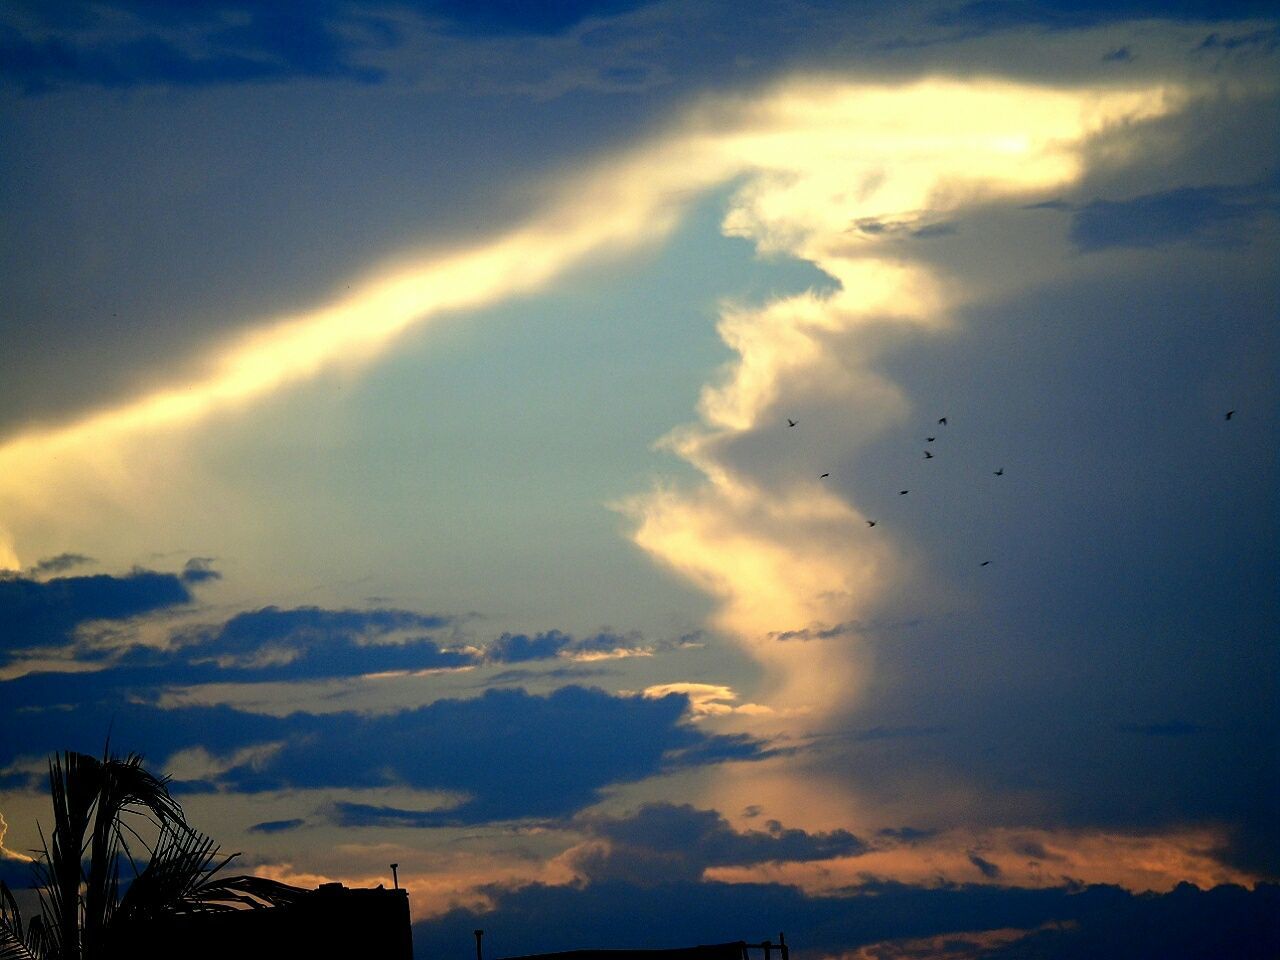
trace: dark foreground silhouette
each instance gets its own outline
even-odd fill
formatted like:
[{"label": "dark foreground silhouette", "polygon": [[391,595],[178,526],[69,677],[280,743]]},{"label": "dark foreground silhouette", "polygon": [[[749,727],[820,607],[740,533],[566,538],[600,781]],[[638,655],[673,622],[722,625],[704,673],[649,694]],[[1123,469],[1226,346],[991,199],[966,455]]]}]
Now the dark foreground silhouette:
[{"label": "dark foreground silhouette", "polygon": [[187,960],[271,960],[343,958],[366,960],[413,960],[408,893],[402,889],[353,889],[331,882],[311,891],[299,890],[292,900],[267,908],[185,914],[161,919],[139,932],[132,956],[140,960],[171,960],[178,955]]},{"label": "dark foreground silhouette", "polygon": [[[510,957],[503,960],[772,960],[775,956],[780,960],[789,960],[789,952],[784,936],[780,935],[778,944],[767,940],[758,944],[742,941],[668,949],[608,949],[604,950],[586,949]],[[481,931],[477,931],[477,960],[483,960],[480,944]],[[758,951],[753,958],[752,951]]]}]

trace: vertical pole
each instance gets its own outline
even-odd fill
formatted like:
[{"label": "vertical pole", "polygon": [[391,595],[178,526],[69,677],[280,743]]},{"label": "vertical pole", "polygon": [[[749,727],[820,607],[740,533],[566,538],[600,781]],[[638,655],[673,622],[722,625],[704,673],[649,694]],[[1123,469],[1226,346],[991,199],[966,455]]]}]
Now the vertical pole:
[{"label": "vertical pole", "polygon": [[766,940],[760,945],[763,947],[764,955],[764,960],[771,960],[771,947],[772,945],[770,941]]},{"label": "vertical pole", "polygon": [[481,941],[484,933],[483,929],[476,929],[474,932],[476,943],[476,960],[483,960]]},{"label": "vertical pole", "polygon": [[782,960],[789,960],[789,951],[785,941],[785,934],[780,931],[779,938],[779,942]]},{"label": "vertical pole", "polygon": [[393,874],[393,887],[395,890],[399,890],[398,879],[398,862],[390,864]]}]

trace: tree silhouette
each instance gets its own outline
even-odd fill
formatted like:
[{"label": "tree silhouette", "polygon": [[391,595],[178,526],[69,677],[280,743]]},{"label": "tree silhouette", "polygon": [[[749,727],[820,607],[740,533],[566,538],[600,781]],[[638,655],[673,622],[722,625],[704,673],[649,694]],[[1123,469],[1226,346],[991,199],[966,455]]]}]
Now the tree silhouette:
[{"label": "tree silhouette", "polygon": [[[216,843],[187,824],[180,806],[167,789],[168,778],[157,778],[143,768],[138,753],[122,759],[107,754],[100,760],[85,754],[66,752],[49,759],[49,782],[54,816],[51,836],[40,833],[43,851],[34,864],[41,912],[25,926],[13,892],[0,880],[0,960],[116,960],[129,956],[151,922],[180,914],[272,907],[296,901],[306,891],[269,879],[250,876],[217,876],[238,854],[222,856]],[[122,866],[131,872],[122,883]]]}]

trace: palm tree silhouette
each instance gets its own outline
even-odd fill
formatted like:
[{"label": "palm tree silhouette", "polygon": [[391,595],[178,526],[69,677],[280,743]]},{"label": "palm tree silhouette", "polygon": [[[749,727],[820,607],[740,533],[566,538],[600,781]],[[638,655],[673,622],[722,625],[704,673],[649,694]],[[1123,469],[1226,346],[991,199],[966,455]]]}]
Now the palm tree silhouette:
[{"label": "palm tree silhouette", "polygon": [[[25,926],[12,891],[0,880],[0,960],[115,960],[129,956],[148,922],[179,914],[271,907],[293,902],[306,891],[276,881],[252,876],[217,877],[237,855],[221,856],[217,844],[187,824],[180,806],[167,789],[168,778],[157,778],[143,768],[141,755],[131,753],[123,759],[105,754],[102,760],[85,754],[66,752],[49,759],[49,782],[54,815],[52,835],[41,834],[43,853],[34,863],[41,913]],[[132,877],[121,884],[121,866],[130,868]]]}]

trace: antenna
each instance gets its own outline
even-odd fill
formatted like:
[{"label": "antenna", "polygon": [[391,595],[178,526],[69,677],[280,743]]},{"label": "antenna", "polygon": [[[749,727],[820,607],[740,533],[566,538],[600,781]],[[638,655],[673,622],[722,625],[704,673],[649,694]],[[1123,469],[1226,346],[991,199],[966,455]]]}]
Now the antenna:
[{"label": "antenna", "polygon": [[399,890],[398,879],[398,863],[391,863],[390,867],[393,873],[393,885],[394,889]]},{"label": "antenna", "polygon": [[476,956],[477,960],[483,960],[481,943],[484,932],[483,929],[477,929],[473,931],[476,942]]}]

